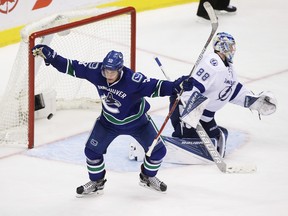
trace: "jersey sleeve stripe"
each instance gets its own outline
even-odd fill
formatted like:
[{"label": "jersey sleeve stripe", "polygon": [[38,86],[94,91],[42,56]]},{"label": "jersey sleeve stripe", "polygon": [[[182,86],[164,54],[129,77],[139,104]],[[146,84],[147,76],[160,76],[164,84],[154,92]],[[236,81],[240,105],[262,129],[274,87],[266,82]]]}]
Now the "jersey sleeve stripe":
[{"label": "jersey sleeve stripe", "polygon": [[199,91],[201,93],[205,92],[205,86],[201,83],[195,79],[193,78],[194,87],[196,87]]},{"label": "jersey sleeve stripe", "polygon": [[150,97],[153,97],[151,98],[155,97],[159,97],[160,96],[160,92],[162,84],[163,81],[159,80],[157,83],[155,90],[151,95]]},{"label": "jersey sleeve stripe", "polygon": [[237,95],[240,91],[243,85],[240,83],[238,83],[236,87],[234,92],[229,101],[232,101]]}]

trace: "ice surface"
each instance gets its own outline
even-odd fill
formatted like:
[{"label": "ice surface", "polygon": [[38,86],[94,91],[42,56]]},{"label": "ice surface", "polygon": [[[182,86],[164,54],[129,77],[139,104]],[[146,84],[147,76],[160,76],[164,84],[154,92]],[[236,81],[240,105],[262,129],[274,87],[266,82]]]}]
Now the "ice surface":
[{"label": "ice surface", "polygon": [[[107,181],[104,196],[79,199],[75,197],[76,187],[88,181],[83,152],[85,141],[98,113],[77,111],[66,114],[57,113],[50,121],[43,119],[36,124],[36,148],[28,151],[25,147],[9,146],[0,146],[0,188],[1,194],[0,215],[7,216],[14,215],[46,216],[57,215],[82,216],[97,215],[101,216],[130,215],[186,215],[209,216],[213,215],[226,216],[236,215],[247,216],[268,216],[272,215],[287,216],[288,192],[287,158],[288,149],[286,131],[288,102],[287,97],[288,66],[287,59],[288,55],[287,0],[265,1],[235,0],[230,2],[238,8],[237,14],[233,16],[219,16],[219,30],[231,33],[236,38],[237,50],[234,61],[240,80],[256,93],[265,90],[273,91],[278,100],[278,110],[274,115],[263,117],[261,122],[256,114],[235,105],[228,105],[217,114],[217,122],[233,132],[233,137],[239,142],[236,147],[224,160],[230,164],[239,164],[252,163],[257,165],[258,171],[252,174],[222,174],[215,165],[163,166],[159,173],[158,177],[168,185],[167,194],[160,194],[138,186],[138,175],[140,163],[128,161],[125,145],[132,141],[127,137],[123,137],[109,147],[107,157]],[[165,78],[152,58],[157,54],[169,76],[173,79],[189,73],[210,32],[210,25],[197,22],[196,14],[197,2],[184,5],[144,12],[137,14],[137,70],[151,77]],[[5,89],[10,69],[15,57],[17,45],[0,48],[1,76],[0,95]],[[152,107],[150,114],[157,119],[165,116],[167,112],[168,98],[150,100]]]}]

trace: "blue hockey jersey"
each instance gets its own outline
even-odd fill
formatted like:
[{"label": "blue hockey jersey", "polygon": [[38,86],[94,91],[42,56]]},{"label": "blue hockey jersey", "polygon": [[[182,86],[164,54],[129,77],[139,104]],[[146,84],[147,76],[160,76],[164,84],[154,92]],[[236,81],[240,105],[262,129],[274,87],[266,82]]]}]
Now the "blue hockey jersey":
[{"label": "blue hockey jersey", "polygon": [[143,74],[139,72],[135,72],[124,66],[119,79],[110,85],[102,74],[102,62],[82,62],[75,60],[70,60],[57,55],[55,59],[51,63],[57,70],[75,77],[85,79],[94,85],[97,90],[102,102],[102,112],[100,118],[101,122],[108,127],[112,127],[118,130],[126,131],[130,129],[136,128],[140,125],[142,125],[144,121],[147,121],[145,113],[150,109],[150,104],[143,97],[147,97],[169,96],[175,94],[174,86],[173,82],[165,81],[152,78],[148,78]]}]

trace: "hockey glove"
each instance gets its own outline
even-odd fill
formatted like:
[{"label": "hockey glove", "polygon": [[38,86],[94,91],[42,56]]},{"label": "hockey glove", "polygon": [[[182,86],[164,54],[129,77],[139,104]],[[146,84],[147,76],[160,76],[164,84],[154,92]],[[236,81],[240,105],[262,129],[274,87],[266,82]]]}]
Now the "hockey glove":
[{"label": "hockey glove", "polygon": [[49,66],[53,60],[54,60],[57,55],[57,54],[53,49],[46,45],[40,44],[37,45],[33,47],[32,52],[33,56],[40,56],[44,59],[46,66]]},{"label": "hockey glove", "polygon": [[271,93],[273,92],[265,91],[267,92],[262,92],[258,95],[247,95],[246,94],[244,107],[246,107],[252,110],[254,110],[258,111],[259,115],[265,115],[263,116],[269,115],[275,112],[277,107],[277,102],[275,96]]},{"label": "hockey glove", "polygon": [[174,89],[177,94],[181,92],[183,88],[184,91],[188,91],[192,90],[193,86],[192,77],[188,76],[183,76],[174,81]]}]

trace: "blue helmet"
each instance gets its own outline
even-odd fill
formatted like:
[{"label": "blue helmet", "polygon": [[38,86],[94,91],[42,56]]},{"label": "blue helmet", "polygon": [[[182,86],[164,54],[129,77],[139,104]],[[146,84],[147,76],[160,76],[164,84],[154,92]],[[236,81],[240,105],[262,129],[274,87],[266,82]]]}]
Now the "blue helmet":
[{"label": "blue helmet", "polygon": [[102,70],[106,69],[111,70],[116,70],[120,72],[122,70],[124,61],[123,58],[123,54],[120,52],[118,52],[113,50],[109,52],[104,59],[102,65]]},{"label": "blue helmet", "polygon": [[213,41],[213,47],[215,51],[222,53],[226,57],[228,61],[232,63],[233,61],[233,57],[235,53],[236,49],[235,45],[235,41],[232,35],[229,34],[224,32],[219,32],[221,33],[217,33]]}]

